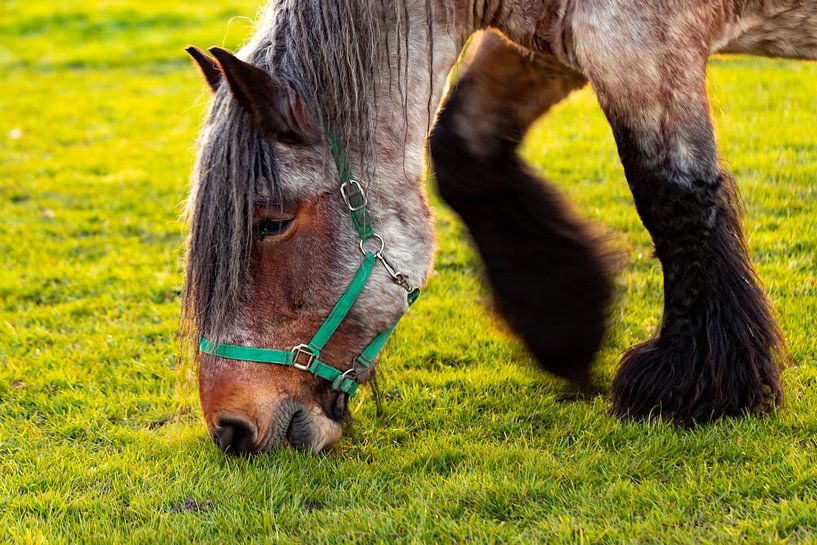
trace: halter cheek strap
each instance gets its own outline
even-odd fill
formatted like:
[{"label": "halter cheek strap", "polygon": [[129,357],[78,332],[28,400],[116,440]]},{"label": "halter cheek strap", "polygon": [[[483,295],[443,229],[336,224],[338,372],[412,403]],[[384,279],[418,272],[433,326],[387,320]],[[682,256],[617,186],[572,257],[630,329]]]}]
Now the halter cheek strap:
[{"label": "halter cheek strap", "polygon": [[[272,364],[290,367],[312,374],[331,383],[333,389],[351,396],[358,390],[357,376],[370,368],[403,316],[398,317],[389,328],[376,336],[353,361],[352,367],[343,371],[320,360],[321,352],[348,314],[368,281],[377,262],[381,262],[393,280],[407,291],[407,302],[409,307],[419,298],[420,292],[409,284],[407,275],[396,271],[384,255],[385,244],[383,238],[373,230],[372,219],[367,207],[368,201],[363,185],[353,178],[346,155],[342,153],[334,134],[330,129],[329,134],[330,148],[335,160],[342,181],[340,188],[341,195],[349,210],[353,223],[360,238],[360,248],[364,258],[357,272],[347,288],[311,340],[306,344],[299,345],[290,350],[279,350],[249,347],[217,343],[202,337],[199,348],[203,353],[227,359]],[[373,252],[365,249],[366,242],[373,239],[379,242],[379,249]]]}]

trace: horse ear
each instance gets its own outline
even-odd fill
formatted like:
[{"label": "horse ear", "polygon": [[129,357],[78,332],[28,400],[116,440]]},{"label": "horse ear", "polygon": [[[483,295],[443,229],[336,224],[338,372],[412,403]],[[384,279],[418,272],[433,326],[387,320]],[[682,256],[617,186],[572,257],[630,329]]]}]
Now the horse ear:
[{"label": "horse ear", "polygon": [[194,46],[189,46],[185,50],[195,61],[213,92],[216,92],[222,80],[222,73],[218,64],[214,59],[207,55],[200,49]]},{"label": "horse ear", "polygon": [[301,143],[316,140],[317,133],[311,117],[300,96],[290,84],[249,63],[242,61],[229,52],[221,48],[214,47],[209,50],[216,59],[236,100],[252,114],[257,125],[274,137],[283,141]]}]

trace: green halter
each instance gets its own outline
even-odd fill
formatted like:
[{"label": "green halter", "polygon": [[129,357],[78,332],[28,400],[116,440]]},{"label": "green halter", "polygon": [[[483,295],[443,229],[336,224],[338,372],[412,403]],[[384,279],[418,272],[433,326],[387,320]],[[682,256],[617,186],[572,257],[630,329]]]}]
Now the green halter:
[{"label": "green halter", "polygon": [[[334,133],[329,129],[328,134],[331,153],[334,157],[341,180],[340,193],[346,204],[359,237],[363,261],[348,287],[308,344],[301,344],[290,350],[275,350],[216,343],[205,338],[201,339],[200,348],[203,353],[227,359],[287,366],[310,373],[331,383],[333,389],[351,396],[358,390],[357,376],[370,368],[403,316],[398,317],[390,327],[376,336],[352,362],[352,367],[343,371],[320,360],[321,352],[348,314],[368,281],[377,262],[381,262],[393,280],[407,291],[407,302],[410,307],[420,295],[419,290],[411,287],[405,274],[396,271],[383,254],[385,244],[383,238],[374,231],[372,217],[367,207],[368,202],[363,185],[353,177],[347,156],[341,150]],[[375,252],[365,250],[365,244],[371,240],[379,241],[379,247]]]}]

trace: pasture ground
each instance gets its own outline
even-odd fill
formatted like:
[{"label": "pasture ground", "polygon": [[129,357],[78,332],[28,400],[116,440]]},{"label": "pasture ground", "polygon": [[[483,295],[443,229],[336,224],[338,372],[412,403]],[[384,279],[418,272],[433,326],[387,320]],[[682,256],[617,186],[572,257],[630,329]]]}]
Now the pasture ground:
[{"label": "pasture ground", "polygon": [[[252,16],[259,0],[226,0],[204,3],[111,0],[58,2],[5,0],[0,8],[0,430],[0,541],[19,543],[391,543],[395,542],[558,543],[817,543],[817,105],[817,64],[735,58],[715,59],[711,66],[711,90],[723,156],[735,173],[747,203],[749,237],[758,271],[773,297],[796,364],[785,372],[786,406],[770,417],[730,420],[691,430],[621,422],[609,416],[606,395],[574,400],[562,383],[541,375],[521,347],[486,311],[478,264],[457,219],[437,205],[440,247],[432,283],[385,353],[381,383],[388,397],[383,418],[375,417],[373,402],[364,403],[351,430],[335,449],[316,457],[286,451],[249,459],[226,458],[206,436],[189,371],[175,367],[180,259],[184,228],[179,221],[197,128],[206,100],[203,83],[181,50],[188,43],[234,47],[247,37]],[[607,389],[622,351],[652,333],[660,317],[661,279],[647,236],[635,214],[609,130],[590,90],[575,94],[531,134],[525,155],[569,195],[583,215],[605,226],[626,260],[617,281],[611,333],[598,360],[597,386]]]}]

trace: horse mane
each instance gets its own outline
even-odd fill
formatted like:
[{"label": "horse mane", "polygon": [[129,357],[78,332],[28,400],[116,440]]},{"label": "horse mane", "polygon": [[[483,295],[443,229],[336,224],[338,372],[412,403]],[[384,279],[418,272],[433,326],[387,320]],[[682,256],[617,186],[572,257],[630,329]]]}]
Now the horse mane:
[{"label": "horse mane", "polygon": [[[271,0],[263,11],[257,32],[240,54],[248,62],[286,79],[298,92],[319,127],[331,126],[344,149],[354,151],[351,159],[357,173],[370,180],[376,160],[375,136],[377,104],[386,92],[392,100],[398,97],[406,130],[408,125],[407,91],[412,48],[417,30],[411,28],[410,0],[391,1],[387,0]],[[193,342],[205,333],[215,340],[236,320],[248,278],[254,205],[258,197],[281,199],[281,189],[274,145],[254,126],[248,114],[231,97],[225,84],[217,91],[198,142],[199,150],[185,216],[192,227],[187,243],[181,338]],[[427,41],[429,61],[433,61],[433,0],[424,0],[426,24],[421,34]],[[327,169],[334,163],[324,160]]]}]

